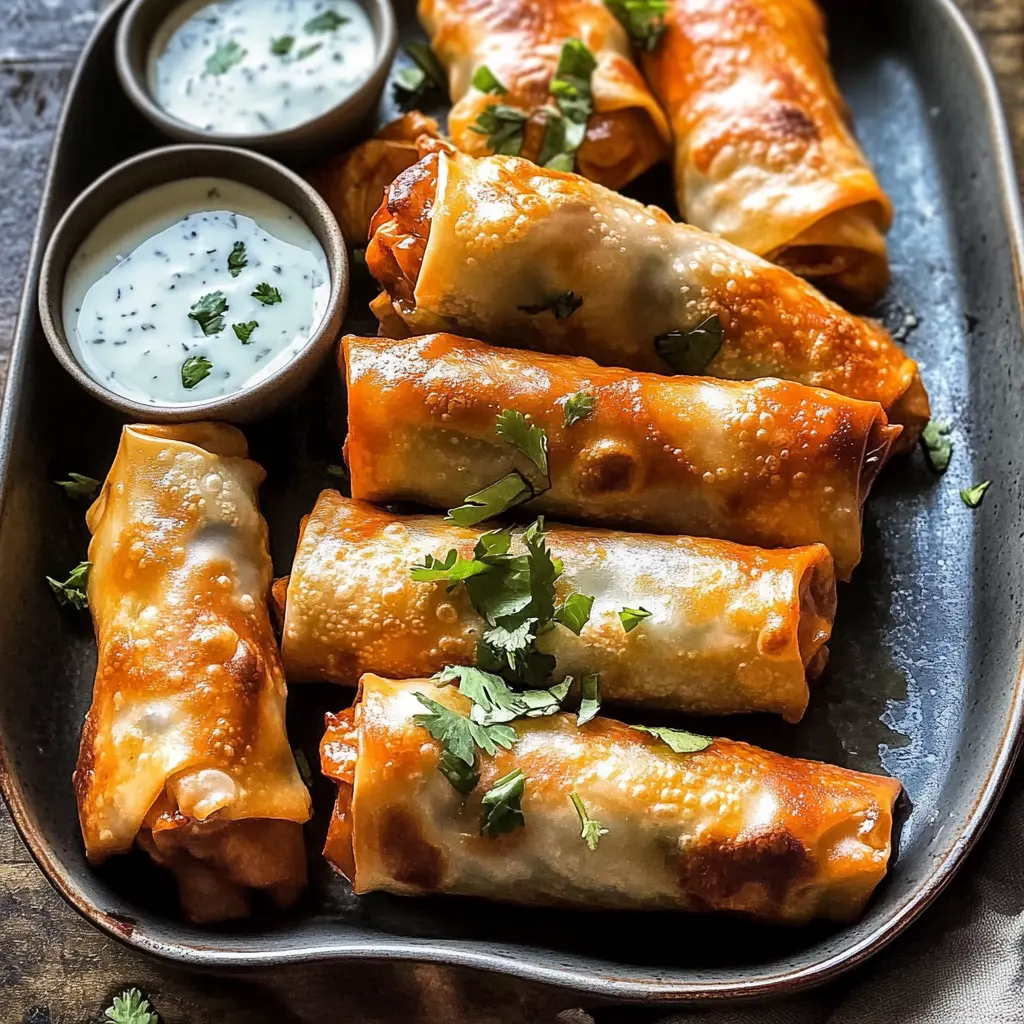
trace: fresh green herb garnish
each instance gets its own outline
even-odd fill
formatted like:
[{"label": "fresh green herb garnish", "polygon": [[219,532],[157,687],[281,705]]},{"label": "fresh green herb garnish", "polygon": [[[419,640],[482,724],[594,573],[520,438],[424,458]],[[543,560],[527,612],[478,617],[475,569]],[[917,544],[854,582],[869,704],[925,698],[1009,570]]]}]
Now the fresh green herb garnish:
[{"label": "fresh green herb garnish", "polygon": [[348,482],[350,478],[348,470],[344,465],[334,464],[329,464],[326,468],[327,475]]},{"label": "fresh green herb garnish", "polygon": [[440,685],[458,681],[459,691],[473,702],[470,715],[472,721],[485,726],[512,721],[522,717],[540,717],[556,713],[568,692],[571,682],[570,678],[551,688],[520,691],[512,691],[500,676],[471,666],[448,666],[432,678]]},{"label": "fresh green herb garnish", "polygon": [[190,390],[209,376],[213,364],[203,356],[191,356],[183,362],[181,369],[181,378],[183,387]]},{"label": "fresh green herb garnish", "polygon": [[445,777],[456,791],[465,796],[474,789],[479,780],[479,772],[472,766],[468,764],[445,748],[442,752],[438,765],[438,769]]},{"label": "fresh green herb garnish", "polygon": [[591,673],[583,676],[581,680],[581,700],[577,715],[577,726],[582,726],[591,720],[598,714],[601,705],[600,694],[600,678],[598,673]]},{"label": "fresh green herb garnish", "polygon": [[277,304],[282,302],[282,298],[278,289],[265,282],[258,284],[255,290],[251,293],[251,297],[255,298],[264,305],[270,305]]},{"label": "fresh green herb garnish", "polygon": [[650,616],[651,612],[641,607],[635,609],[626,607],[622,609],[618,614],[624,631],[628,634],[639,625],[642,620]]},{"label": "fresh green herb garnish", "polygon": [[589,620],[595,597],[578,593],[572,593],[566,599],[554,612],[553,620],[565,626],[578,636]]},{"label": "fresh green herb garnish", "polygon": [[584,392],[577,392],[567,398],[563,406],[563,425],[568,428],[588,417],[593,413],[596,403],[594,397]]},{"label": "fresh green herb garnish", "polygon": [[303,30],[309,34],[331,32],[348,23],[350,19],[339,14],[335,11],[328,9],[305,23]]},{"label": "fresh green herb garnish", "polygon": [[548,473],[548,462],[547,457],[548,445],[546,435],[542,428],[534,424],[530,424],[522,413],[514,410],[504,410],[497,418],[495,429],[499,437],[522,453],[547,477]]},{"label": "fresh green herb garnish", "polygon": [[366,266],[366,247],[356,248],[352,250],[352,254],[353,262],[359,265]]},{"label": "fresh green herb garnish", "polygon": [[665,727],[649,727],[638,725],[629,726],[638,731],[652,735],[664,742],[676,753],[695,753],[705,750],[714,742],[712,737],[701,735],[684,730]]},{"label": "fresh green herb garnish", "polygon": [[394,83],[399,104],[403,111],[407,111],[419,105],[421,100],[431,91],[436,90],[447,93],[447,82],[444,70],[430,47],[422,43],[409,43],[402,48],[416,66],[403,68],[396,73]]},{"label": "fresh green herb garnish", "polygon": [[295,56],[295,61],[301,61],[312,55],[322,48],[323,45],[320,41],[303,47],[298,50]]},{"label": "fresh green herb garnish", "polygon": [[474,88],[481,92],[491,94],[498,95],[507,93],[507,89],[486,65],[481,65],[475,72],[471,81]]},{"label": "fresh green herb garnish", "polygon": [[717,314],[712,314],[690,331],[673,331],[656,337],[655,344],[658,353],[669,365],[675,374],[698,375],[703,373],[718,353],[723,343],[723,330]]},{"label": "fresh green herb garnish", "polygon": [[222,332],[225,326],[223,315],[230,308],[223,292],[218,290],[204,295],[190,307],[188,317],[197,323],[206,336],[211,336]]},{"label": "fresh green herb garnish", "polygon": [[498,515],[510,508],[529,500],[534,496],[534,490],[521,474],[513,472],[498,481],[466,497],[464,504],[449,510],[445,519],[461,526],[471,526]]},{"label": "fresh green herb garnish", "polygon": [[570,39],[563,44],[555,74],[549,86],[557,107],[557,112],[549,112],[544,138],[538,160],[541,165],[556,170],[570,172],[574,169],[576,152],[584,140],[588,121],[593,112],[593,98],[591,88],[591,77],[597,65],[593,54],[579,39]]},{"label": "fresh green herb garnish", "polygon": [[205,72],[212,75],[219,75],[225,73],[232,67],[242,61],[247,52],[236,41],[229,41],[218,46],[216,50],[207,60],[205,64]]},{"label": "fresh green herb garnish", "polygon": [[921,436],[921,441],[928,463],[937,474],[943,474],[949,466],[952,452],[952,443],[949,438],[951,426],[948,422],[931,419],[925,427]]},{"label": "fresh green herb garnish", "polygon": [[295,37],[290,35],[286,35],[272,40],[270,46],[271,53],[278,56],[285,56],[289,53],[293,46],[295,41]]},{"label": "fresh green herb garnish", "polygon": [[227,259],[227,265],[229,272],[232,277],[237,277],[248,264],[245,244],[240,241],[236,241]]},{"label": "fresh green herb garnish", "polygon": [[521,807],[521,802],[525,789],[526,777],[522,771],[517,768],[495,782],[490,790],[482,798],[481,834],[492,838],[525,826],[525,820]]},{"label": "fresh green herb garnish", "polygon": [[503,155],[518,156],[521,152],[524,140],[525,126],[529,116],[519,109],[503,104],[492,104],[480,113],[469,129],[478,134],[487,136],[489,146],[492,152]]},{"label": "fresh green herb garnish", "polygon": [[504,724],[481,725],[433,700],[421,692],[417,692],[413,695],[431,713],[414,715],[414,722],[427,730],[432,737],[440,742],[450,754],[472,768],[475,762],[475,748],[478,747],[493,756],[499,747],[509,750],[516,740],[516,734],[513,728]]},{"label": "fresh green herb garnish", "polygon": [[91,565],[89,561],[82,561],[72,570],[64,581],[59,581],[51,577],[45,577],[48,584],[62,606],[69,604],[79,610],[83,610],[88,606],[87,591],[87,586]]},{"label": "fresh green herb garnish", "polygon": [[663,19],[669,8],[668,0],[604,0],[605,6],[622,25],[634,45],[645,52],[653,52],[666,28]]},{"label": "fresh green herb garnish", "polygon": [[248,322],[232,324],[232,329],[238,339],[243,345],[249,344],[252,334],[259,325],[257,321],[253,320]]},{"label": "fresh green herb garnish", "polygon": [[101,487],[101,481],[91,477],[73,472],[69,472],[67,480],[55,481],[57,485],[63,489],[66,495],[74,499],[91,500],[97,496]]},{"label": "fresh green herb garnish", "polygon": [[536,315],[550,310],[557,319],[566,319],[582,306],[583,298],[571,290],[537,305],[521,305],[516,308],[529,315]]},{"label": "fresh green herb garnish", "polygon": [[603,827],[600,821],[590,818],[579,794],[574,789],[569,798],[579,817],[581,828],[580,837],[585,840],[588,847],[592,852],[596,851],[600,838],[609,832],[608,828]]},{"label": "fresh green herb garnish", "polygon": [[960,496],[964,504],[971,509],[975,509],[979,507],[983,499],[985,494],[991,485],[991,481],[987,480],[965,489],[960,490]]},{"label": "fresh green herb garnish", "polygon": [[411,578],[416,582],[435,582],[444,580],[449,583],[448,591],[452,590],[460,582],[470,577],[490,570],[490,565],[478,560],[461,558],[456,549],[450,549],[442,562],[428,553],[422,565],[414,565],[411,569]]},{"label": "fresh green herb garnish", "polygon": [[310,766],[304,752],[301,748],[294,748],[292,752],[296,765],[297,770],[303,782],[307,788],[312,788],[313,784],[313,778]]},{"label": "fresh green herb garnish", "polygon": [[104,1021],[108,1021],[114,1024],[159,1024],[159,1019],[157,1013],[153,1012],[149,1002],[137,988],[131,988],[114,997],[112,1006],[107,1008],[104,1013]]}]

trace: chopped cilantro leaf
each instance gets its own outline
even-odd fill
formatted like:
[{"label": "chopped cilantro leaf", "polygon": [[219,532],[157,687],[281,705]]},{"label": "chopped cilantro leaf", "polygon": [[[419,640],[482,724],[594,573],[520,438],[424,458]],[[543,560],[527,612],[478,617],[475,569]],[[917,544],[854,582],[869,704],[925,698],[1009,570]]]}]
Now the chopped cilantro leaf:
[{"label": "chopped cilantro leaf", "polygon": [[204,295],[190,307],[188,317],[197,323],[205,336],[211,336],[223,331],[225,326],[223,315],[230,308],[223,292],[218,290]]},{"label": "chopped cilantro leaf", "polygon": [[700,375],[705,371],[718,353],[723,343],[723,330],[717,314],[712,314],[690,331],[673,331],[656,337],[655,344],[658,353],[671,368],[675,374],[692,375]]},{"label": "chopped cilantro leaf", "polygon": [[965,489],[960,490],[960,496],[964,504],[971,509],[977,509],[981,504],[985,494],[991,485],[991,481],[987,480]]},{"label": "chopped cilantro leaf", "polygon": [[622,25],[632,42],[637,48],[646,52],[653,52],[666,28],[663,19],[669,8],[669,0],[604,0],[604,4]]},{"label": "chopped cilantro leaf", "polygon": [[636,608],[627,608],[622,609],[618,614],[623,628],[626,633],[629,633],[639,625],[642,620],[650,616],[652,613],[642,607]]},{"label": "chopped cilantro leaf", "polygon": [[91,477],[69,471],[67,480],[55,481],[58,486],[62,488],[67,496],[77,499],[90,500],[96,497],[101,487],[101,481]]},{"label": "chopped cilantro leaf", "polygon": [[350,21],[350,19],[339,14],[335,10],[328,9],[306,22],[303,28],[305,32],[311,34],[333,32]]},{"label": "chopped cilantro leaf", "polygon": [[492,104],[483,110],[468,128],[473,132],[487,137],[489,146],[493,153],[504,155],[515,156],[520,154],[524,140],[525,126],[529,116],[521,110],[504,104]]},{"label": "chopped cilantro leaf", "polygon": [[548,462],[547,458],[548,444],[546,435],[542,428],[534,424],[530,424],[522,413],[514,410],[504,410],[497,418],[495,429],[499,437],[522,453],[547,477],[548,473]]},{"label": "chopped cilantro leaf", "polygon": [[640,732],[652,735],[664,742],[676,753],[695,753],[707,749],[713,742],[713,738],[684,730],[665,727],[648,727],[640,725],[631,725],[630,727]]},{"label": "chopped cilantro leaf", "polygon": [[70,604],[78,610],[83,610],[88,606],[87,591],[87,586],[91,565],[89,561],[82,561],[72,570],[64,581],[59,581],[51,577],[45,577],[48,584],[62,606]]},{"label": "chopped cilantro leaf", "polygon": [[471,526],[500,514],[508,509],[531,499],[534,495],[533,489],[519,472],[513,472],[493,484],[467,496],[464,504],[448,511],[446,519],[461,526]]},{"label": "chopped cilantro leaf", "polygon": [[474,88],[481,92],[491,94],[498,95],[507,93],[507,89],[495,75],[487,65],[481,65],[475,72],[471,80]]},{"label": "chopped cilantro leaf", "polygon": [[492,838],[525,826],[525,820],[521,807],[521,802],[525,789],[526,777],[522,771],[517,768],[496,781],[489,791],[482,798],[481,834]]},{"label": "chopped cilantro leaf", "polygon": [[281,303],[282,299],[281,295],[278,289],[264,282],[257,285],[256,289],[251,293],[251,297],[255,298],[265,306]]},{"label": "chopped cilantro leaf", "polygon": [[600,821],[590,818],[583,802],[578,793],[574,790],[570,795],[569,799],[579,818],[581,826],[580,837],[585,840],[588,847],[592,852],[596,851],[601,837],[609,832],[608,828],[603,827]]},{"label": "chopped cilantro leaf", "polygon": [[577,715],[577,726],[581,726],[591,720],[598,714],[601,705],[600,696],[600,681],[598,672],[583,675],[581,682],[581,700]]},{"label": "chopped cilantro leaf", "polygon": [[225,74],[230,68],[242,61],[247,52],[236,41],[230,41],[219,45],[215,51],[207,60],[205,64],[205,73],[213,75]]},{"label": "chopped cilantro leaf", "polygon": [[232,329],[238,339],[243,345],[249,344],[253,333],[260,326],[256,320],[245,322],[232,324]]},{"label": "chopped cilantro leaf", "polygon": [[592,414],[596,404],[594,396],[582,391],[569,396],[565,401],[563,407],[563,425],[568,428],[588,417]]},{"label": "chopped cilantro leaf", "polygon": [[183,387],[190,390],[197,386],[200,382],[209,376],[213,364],[203,356],[191,356],[184,361],[181,368],[181,378]]}]

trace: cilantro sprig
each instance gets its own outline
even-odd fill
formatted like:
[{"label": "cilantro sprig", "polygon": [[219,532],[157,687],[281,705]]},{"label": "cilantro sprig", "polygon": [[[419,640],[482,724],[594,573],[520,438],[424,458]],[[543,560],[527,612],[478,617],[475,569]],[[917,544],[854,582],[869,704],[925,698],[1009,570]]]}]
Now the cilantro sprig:
[{"label": "cilantro sprig", "polygon": [[494,483],[467,496],[463,504],[447,511],[446,520],[461,526],[472,526],[501,514],[511,508],[529,500],[534,497],[534,489],[520,473],[512,472]]},{"label": "cilantro sprig", "polygon": [[505,104],[491,104],[480,113],[468,129],[475,133],[487,137],[489,148],[493,153],[517,157],[521,152],[524,142],[526,124],[529,118],[526,112]]},{"label": "cilantro sprig", "polygon": [[618,614],[623,629],[627,634],[631,632],[646,618],[651,616],[652,612],[642,607],[632,608],[626,607],[620,610]]},{"label": "cilantro sprig", "polygon": [[482,798],[481,834],[491,838],[525,826],[525,819],[521,806],[527,779],[521,769],[516,768],[495,782],[490,790]]},{"label": "cilantro sprig", "polygon": [[655,346],[658,353],[672,369],[673,373],[683,375],[699,375],[704,372],[720,350],[723,342],[723,329],[717,314],[713,314],[688,331],[673,331],[657,336],[655,340]]},{"label": "cilantro sprig", "polygon": [[696,753],[707,749],[714,741],[712,737],[694,733],[684,730],[665,727],[648,727],[641,725],[630,725],[634,730],[651,735],[662,741],[676,753]]},{"label": "cilantro sprig", "polygon": [[669,8],[669,0],[604,0],[605,6],[622,25],[634,46],[645,52],[652,52],[657,46],[666,28],[663,19]]},{"label": "cilantro sprig", "polygon": [[219,290],[202,295],[191,307],[187,317],[197,323],[205,336],[211,336],[221,332],[225,329],[224,315],[230,308],[224,293]]},{"label": "cilantro sprig", "polygon": [[92,563],[88,561],[82,561],[69,574],[65,580],[61,581],[48,576],[44,578],[55,595],[59,604],[63,606],[70,605],[78,610],[83,610],[88,607],[87,586]]},{"label": "cilantro sprig", "polygon": [[472,86],[479,91],[487,94],[500,95],[507,93],[507,89],[487,65],[481,65],[474,73],[471,82]]},{"label": "cilantro sprig", "polygon": [[921,442],[927,461],[934,472],[940,475],[946,471],[951,460],[953,446],[949,436],[951,432],[951,426],[948,422],[931,419],[925,427],[921,435]]},{"label": "cilantro sprig", "polygon": [[279,290],[265,281],[256,286],[255,290],[251,293],[251,297],[256,299],[265,306],[278,304],[283,301]]},{"label": "cilantro sprig", "polygon": [[232,324],[232,330],[240,342],[244,345],[250,344],[253,332],[259,327],[259,323],[254,320],[237,323]]},{"label": "cilantro sprig", "polygon": [[245,244],[241,241],[236,241],[233,245],[232,249],[227,258],[227,265],[229,273],[233,277],[237,277],[248,264]]},{"label": "cilantro sprig", "polygon": [[596,852],[600,838],[610,831],[599,821],[590,817],[582,799],[574,789],[568,797],[579,818],[581,827],[580,837],[585,841],[591,852]]},{"label": "cilantro sprig", "polygon": [[402,48],[413,62],[413,66],[401,68],[395,75],[394,84],[397,102],[403,111],[408,111],[418,106],[429,93],[436,91],[447,94],[447,80],[444,70],[430,47],[426,44],[414,42],[406,45]]},{"label": "cilantro sprig", "polygon": [[582,391],[569,396],[563,404],[563,426],[569,428],[589,417],[593,412],[596,406],[596,399],[591,395]]},{"label": "cilantro sprig", "polygon": [[576,153],[584,140],[588,121],[594,110],[591,80],[597,64],[592,52],[579,39],[569,39],[563,44],[555,74],[549,86],[550,91],[555,100],[556,111],[548,111],[544,137],[537,163],[555,170],[570,172],[574,170]]},{"label": "cilantro sprig", "polygon": [[54,481],[64,492],[67,496],[74,499],[91,500],[97,496],[101,487],[101,481],[86,475],[70,472],[67,480]]},{"label": "cilantro sprig", "polygon": [[205,63],[205,73],[212,75],[220,75],[225,73],[243,60],[247,53],[236,41],[232,40],[220,44],[214,52]]},{"label": "cilantro sprig", "polygon": [[582,726],[594,718],[598,714],[601,705],[599,679],[599,673],[583,675],[581,682],[581,700],[577,715],[577,726]]},{"label": "cilantro sprig", "polygon": [[181,369],[181,376],[182,384],[185,389],[191,390],[209,376],[213,365],[205,356],[190,356],[183,363]]},{"label": "cilantro sprig", "polygon": [[516,733],[512,727],[502,723],[482,725],[417,691],[414,695],[429,713],[414,715],[414,722],[428,731],[432,737],[440,742],[449,753],[469,767],[474,768],[477,747],[493,756],[499,748],[510,749],[516,740]]},{"label": "cilantro sprig", "polygon": [[546,478],[548,475],[548,445],[546,433],[538,425],[529,423],[523,413],[512,410],[505,410],[498,416],[495,428],[498,436],[524,454]]}]

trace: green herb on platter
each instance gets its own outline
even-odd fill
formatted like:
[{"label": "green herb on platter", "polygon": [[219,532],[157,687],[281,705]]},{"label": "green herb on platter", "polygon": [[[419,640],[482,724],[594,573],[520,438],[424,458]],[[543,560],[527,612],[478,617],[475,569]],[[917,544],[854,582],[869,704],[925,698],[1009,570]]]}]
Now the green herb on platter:
[{"label": "green herb on platter", "polygon": [[628,634],[638,626],[642,620],[650,616],[652,613],[642,607],[637,608],[623,608],[618,614],[624,631]]},{"label": "green herb on platter", "polygon": [[411,578],[416,582],[427,582],[448,581],[449,591],[462,581],[474,575],[489,571],[491,567],[480,560],[462,558],[455,549],[450,549],[442,561],[429,554],[425,556],[423,564],[414,565],[411,569]]},{"label": "green herb on platter", "polygon": [[507,89],[494,74],[489,67],[485,65],[481,65],[475,72],[471,80],[474,88],[481,92],[489,94],[498,95],[507,93]]},{"label": "green herb on platter", "polygon": [[596,851],[601,837],[608,834],[609,830],[602,826],[601,822],[590,817],[582,800],[578,793],[574,790],[570,795],[569,799],[579,818],[581,827],[580,837],[585,841],[588,847],[592,852]]},{"label": "green herb on platter", "polygon": [[566,599],[555,611],[553,617],[555,621],[565,626],[578,636],[589,620],[595,597],[579,593],[571,593]]},{"label": "green herb on platter", "polygon": [[46,580],[61,605],[70,605],[79,610],[83,610],[88,606],[87,593],[87,587],[91,564],[88,560],[79,563],[69,574],[63,582],[47,576]]},{"label": "green herb on platter", "polygon": [[590,416],[593,412],[596,404],[594,397],[584,392],[577,392],[566,399],[563,406],[563,426],[567,428],[571,427]]},{"label": "green herb on platter", "polygon": [[591,77],[597,65],[593,54],[579,39],[570,39],[563,44],[555,74],[549,87],[558,111],[549,111],[543,140],[537,162],[543,166],[560,171],[570,172],[574,169],[576,152],[584,140],[588,121],[594,110],[591,86]]},{"label": "green herb on platter", "polygon": [[714,742],[712,737],[702,735],[683,730],[664,727],[648,727],[640,725],[629,726],[637,731],[652,735],[664,742],[676,753],[695,753],[705,750]]},{"label": "green herb on platter", "polygon": [[703,373],[718,353],[723,343],[723,330],[717,314],[712,314],[690,331],[673,331],[656,337],[655,344],[658,353],[668,364],[675,374],[690,375],[698,375]]},{"label": "green herb on platter", "polygon": [[251,297],[255,298],[265,306],[282,303],[282,298],[278,289],[264,282],[257,285],[256,289],[251,293]]},{"label": "green herb on platter", "polygon": [[513,472],[494,483],[466,497],[464,504],[448,511],[446,519],[461,526],[471,526],[498,515],[510,508],[529,500],[535,495],[533,489],[521,474]]},{"label": "green herb on platter", "polygon": [[439,760],[438,768],[455,790],[464,796],[473,790],[479,781],[479,772],[445,748]]},{"label": "green herb on platter", "polygon": [[270,46],[271,53],[278,56],[286,56],[291,50],[295,41],[295,36],[287,35],[272,40]]},{"label": "green herb on platter", "polygon": [[940,475],[944,473],[948,467],[951,460],[952,450],[952,443],[949,437],[951,426],[948,422],[931,419],[925,427],[921,436],[921,442],[928,462],[933,471]]},{"label": "green herb on platter", "polygon": [[525,820],[521,807],[521,801],[524,794],[527,779],[523,772],[517,768],[496,781],[492,787],[482,798],[481,834],[492,838],[525,826]]},{"label": "green herb on platter", "polygon": [[240,342],[245,345],[250,343],[253,332],[260,326],[256,320],[245,322],[232,324],[232,330]]},{"label": "green herb on platter", "polygon": [[987,491],[991,485],[991,481],[987,480],[965,489],[960,490],[960,496],[964,504],[971,509],[977,509],[980,505]]},{"label": "green herb on platter", "polygon": [[560,295],[536,305],[521,305],[516,308],[529,315],[537,315],[550,310],[557,319],[565,319],[569,317],[583,305],[583,298],[571,290]]},{"label": "green herb on platter", "polygon": [[112,1005],[105,1010],[103,1021],[115,1024],[159,1024],[159,1019],[157,1013],[153,1012],[148,1001],[137,988],[131,988],[114,997]]},{"label": "green herb on platter", "polygon": [[222,315],[230,308],[223,292],[218,290],[204,295],[190,307],[188,317],[198,324],[204,335],[211,336],[222,332],[226,326]]},{"label": "green herb on platter", "polygon": [[323,45],[320,41],[303,47],[298,50],[294,58],[297,62],[303,60],[312,55],[321,49]]},{"label": "green herb on platter", "polygon": [[599,673],[585,674],[581,680],[581,700],[577,715],[577,726],[582,726],[591,720],[598,714],[601,705],[599,681]]},{"label": "green herb on platter", "polygon": [[91,477],[69,471],[67,480],[54,481],[58,486],[62,488],[67,496],[75,499],[92,500],[97,496],[101,487],[101,481]]},{"label": "green herb on platter", "polygon": [[328,9],[305,23],[304,31],[311,34],[333,32],[350,21],[350,19],[338,14],[335,10]]},{"label": "green herb on platter", "polygon": [[458,681],[459,692],[474,702],[470,712],[471,721],[484,726],[513,721],[525,717],[529,718],[546,716],[558,712],[569,690],[571,680],[567,678],[562,683],[548,689],[517,691],[512,691],[501,677],[472,666],[450,666],[433,676],[434,681],[439,685]]},{"label": "green herb on platter", "polygon": [[514,410],[505,410],[497,417],[496,430],[498,436],[524,454],[546,478],[548,474],[548,462],[547,458],[548,444],[546,435],[542,428],[534,424],[530,424],[522,413]]},{"label": "green herb on platter", "polygon": [[646,52],[653,52],[665,30],[665,25],[663,19],[669,8],[669,0],[604,0],[605,6],[623,26],[633,43],[637,48]]},{"label": "green herb on platter", "polygon": [[499,747],[509,750],[516,741],[516,733],[512,727],[502,723],[482,725],[461,714],[450,709],[417,691],[414,696],[430,713],[413,716],[415,723],[424,728],[454,756],[470,767],[474,766],[476,746],[493,756]]},{"label": "green herb on platter", "polygon": [[207,60],[205,64],[205,73],[213,75],[225,74],[231,68],[242,61],[247,52],[236,41],[230,41],[219,45],[215,51]]},{"label": "green herb on platter", "polygon": [[493,153],[512,156],[518,156],[522,150],[526,123],[529,116],[521,110],[504,104],[493,104],[484,109],[469,128],[473,132],[487,137],[489,147]]},{"label": "green herb on platter", "polygon": [[181,378],[183,387],[190,390],[192,389],[209,376],[213,364],[203,356],[191,356],[183,362],[181,369]]},{"label": "green herb on platter", "polygon": [[419,105],[424,98],[432,91],[447,92],[447,83],[444,70],[429,46],[421,43],[410,43],[402,48],[413,62],[413,66],[401,68],[395,75],[394,84],[399,105],[403,111],[407,111]]},{"label": "green herb on platter", "polygon": [[248,264],[245,244],[240,241],[236,241],[227,259],[227,265],[229,272],[232,277],[237,277]]}]

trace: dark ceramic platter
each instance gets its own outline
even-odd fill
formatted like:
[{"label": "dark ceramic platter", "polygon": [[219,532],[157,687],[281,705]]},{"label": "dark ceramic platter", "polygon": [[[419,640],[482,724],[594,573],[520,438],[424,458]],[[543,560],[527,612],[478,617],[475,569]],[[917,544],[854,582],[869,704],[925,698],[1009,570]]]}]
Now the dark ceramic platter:
[{"label": "dark ceramic platter", "polygon": [[[887,468],[865,511],[865,556],[851,584],[842,587],[830,662],[803,723],[795,727],[754,719],[714,723],[714,729],[785,751],[897,776],[907,788],[897,859],[862,921],[848,928],[773,929],[736,920],[528,911],[458,899],[355,898],[318,856],[333,793],[325,779],[315,785],[316,816],[308,829],[312,883],[306,902],[284,918],[268,915],[233,930],[199,931],[175,919],[173,883],[139,856],[118,858],[96,873],[85,864],[70,781],[96,659],[88,618],[59,610],[42,577],[60,574],[83,556],[87,541],[81,507],[69,504],[51,482],[71,469],[103,477],[115,450],[120,420],[77,389],[54,362],[37,321],[35,291],[42,244],[74,196],[116,161],[161,142],[123,96],[113,69],[113,38],[121,3],[102,19],[75,75],[57,139],[30,266],[0,431],[0,586],[8,598],[0,604],[0,783],[24,839],[55,887],[94,924],[137,948],[187,964],[218,968],[346,958],[415,959],[476,966],[609,997],[662,1000],[741,997],[806,987],[831,977],[881,948],[922,911],[952,876],[987,820],[1010,770],[1022,726],[1021,605],[1024,592],[1024,519],[1018,458],[1024,446],[1019,382],[1024,379],[1020,295],[1021,233],[1012,165],[994,88],[975,40],[949,0],[870,0],[830,10],[835,67],[869,156],[898,211],[890,239],[893,282],[877,315],[904,331],[907,350],[920,361],[937,416],[954,421],[955,456],[948,475],[937,482],[916,452]],[[246,429],[254,455],[270,472],[262,494],[278,571],[288,570],[300,515],[309,510],[344,437],[341,387],[329,365],[311,393],[292,410]],[[329,687],[293,688],[289,711],[291,734],[314,766],[323,710],[340,707],[351,694]],[[348,330],[374,329],[364,307],[372,284],[355,281]],[[957,489],[988,477],[995,481],[982,507],[973,513],[960,503]],[[668,205],[668,174],[659,171],[633,189],[640,197]],[[409,37],[418,33],[409,0],[398,11]],[[393,100],[385,96],[380,119],[394,117]]]}]

